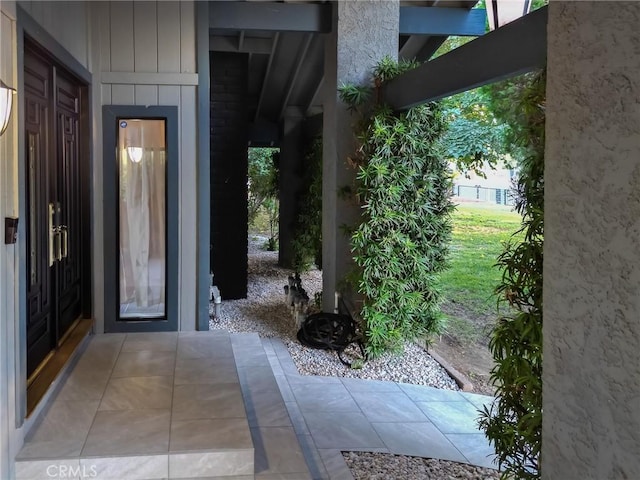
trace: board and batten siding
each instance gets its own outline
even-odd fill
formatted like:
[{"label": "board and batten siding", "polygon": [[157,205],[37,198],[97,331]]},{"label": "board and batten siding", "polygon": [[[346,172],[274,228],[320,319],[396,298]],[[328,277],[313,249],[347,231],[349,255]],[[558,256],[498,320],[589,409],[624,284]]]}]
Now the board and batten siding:
[{"label": "board and batten siding", "polygon": [[90,70],[90,57],[88,19],[88,2],[84,1],[18,1],[18,5],[24,9],[43,29],[58,41],[62,47],[70,53],[81,65]]},{"label": "board and batten siding", "polygon": [[[93,49],[99,81],[94,81],[95,96],[94,101],[95,122],[102,123],[98,116],[102,105],[178,106],[179,110],[179,199],[179,326],[180,330],[193,330],[196,326],[196,243],[197,211],[196,90],[198,79],[196,71],[195,3],[186,1],[91,2],[91,12],[93,35]],[[101,144],[93,143],[97,169],[101,163]],[[96,251],[104,252],[100,239],[95,242]],[[93,210],[97,218],[101,218],[101,205]],[[102,126],[94,132],[94,138],[102,136]],[[101,297],[99,280],[96,285],[96,297]],[[93,267],[100,272],[100,260],[96,259]]]}]

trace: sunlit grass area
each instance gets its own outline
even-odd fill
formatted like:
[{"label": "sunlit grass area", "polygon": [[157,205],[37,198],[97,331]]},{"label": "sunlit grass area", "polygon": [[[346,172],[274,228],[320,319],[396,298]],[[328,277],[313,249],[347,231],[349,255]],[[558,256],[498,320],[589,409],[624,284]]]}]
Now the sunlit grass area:
[{"label": "sunlit grass area", "polygon": [[[520,228],[521,218],[511,207],[484,203],[460,203],[453,216],[453,233],[450,257],[450,268],[441,275],[441,288],[445,300],[443,307],[446,319],[445,332],[463,344],[473,342],[488,334],[491,324],[497,317],[496,297],[493,291],[500,282],[501,272],[495,265],[498,257],[504,249],[503,244]],[[258,214],[249,229],[251,234],[269,235],[269,216],[263,208]]]},{"label": "sunlit grass area", "polygon": [[256,215],[254,220],[249,224],[248,229],[250,234],[259,234],[268,236],[270,232],[270,228],[269,213],[264,207],[260,207]]},{"label": "sunlit grass area", "polygon": [[521,218],[511,207],[481,203],[463,203],[458,205],[453,216],[453,234],[450,258],[450,268],[440,276],[443,294],[446,300],[443,306],[447,319],[446,332],[462,342],[474,341],[491,319],[495,320],[497,314],[494,290],[500,281],[501,273],[495,265],[498,257],[504,249],[503,245],[520,226]]}]

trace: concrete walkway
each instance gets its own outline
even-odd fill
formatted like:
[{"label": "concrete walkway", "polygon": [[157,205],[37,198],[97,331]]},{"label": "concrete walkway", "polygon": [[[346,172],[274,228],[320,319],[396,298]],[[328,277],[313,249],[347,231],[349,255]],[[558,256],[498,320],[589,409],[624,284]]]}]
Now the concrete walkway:
[{"label": "concrete walkway", "polygon": [[[478,410],[492,401],[491,397],[480,395],[393,382],[331,377],[307,376],[299,374],[284,344],[278,339],[262,339],[262,345],[300,444],[312,478],[337,480],[352,478],[340,452],[349,450],[378,452],[445,459],[493,468],[493,450],[477,425]],[[237,356],[241,386],[246,378],[242,373],[242,360]],[[255,474],[259,473],[258,461]],[[251,425],[251,412],[248,419]]]},{"label": "concrete walkway", "polygon": [[279,339],[261,339],[257,333],[198,332],[162,332],[97,335],[89,339],[57,386],[55,392],[31,430],[15,462],[16,480],[67,479],[68,468],[85,469],[93,478],[105,480],[157,480],[169,478],[213,480],[352,480],[340,451],[372,451],[438,458],[490,467],[491,450],[483,434],[476,429],[477,411],[490,397],[391,382],[299,375],[286,347]]}]

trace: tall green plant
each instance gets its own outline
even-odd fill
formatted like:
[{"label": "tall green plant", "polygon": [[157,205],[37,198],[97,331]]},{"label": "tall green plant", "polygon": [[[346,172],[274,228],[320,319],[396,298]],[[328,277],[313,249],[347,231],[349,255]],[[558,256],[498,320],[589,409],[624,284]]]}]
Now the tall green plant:
[{"label": "tall green plant", "polygon": [[295,233],[292,245],[294,260],[294,269],[298,272],[307,271],[314,262],[320,269],[322,265],[322,140],[320,136],[312,141],[305,157],[305,174],[301,188],[304,192],[299,203],[299,212],[294,229]]},{"label": "tall green plant", "polygon": [[248,216],[249,224],[253,223],[259,211],[268,199],[277,199],[278,195],[278,179],[277,168],[274,161],[274,155],[278,155],[279,149],[275,148],[248,148]]},{"label": "tall green plant", "polygon": [[455,163],[458,170],[464,172],[471,170],[481,176],[486,176],[482,171],[488,167],[495,169],[499,163],[507,160],[507,147],[505,143],[508,125],[498,120],[491,109],[491,98],[482,87],[449,97],[443,100],[448,126],[443,142],[447,156]]},{"label": "tall green plant", "polygon": [[269,225],[269,237],[265,245],[268,250],[273,251],[278,249],[278,224],[279,220],[278,179],[278,173],[277,158],[280,150],[276,148],[249,148],[248,153],[248,219],[250,226],[254,223],[260,211],[266,212]]},{"label": "tall green plant", "polygon": [[387,350],[399,349],[405,339],[411,339],[439,329],[441,316],[439,308],[440,296],[437,285],[437,274],[445,268],[451,233],[451,213],[454,207],[450,200],[451,178],[439,141],[445,127],[440,104],[432,103],[413,108],[406,112],[395,112],[380,102],[378,89],[382,83],[416,65],[412,63],[397,64],[385,58],[374,71],[374,92],[365,86],[343,86],[340,90],[341,98],[357,116],[356,137],[358,149],[351,160],[357,167],[357,196],[362,204],[362,222],[351,235],[351,244],[357,269],[356,289],[365,298],[361,313],[364,324],[367,354],[376,356]]},{"label": "tall green plant", "polygon": [[485,407],[479,423],[494,446],[503,478],[534,479],[540,477],[540,458],[542,435],[542,342],[543,220],[544,174],[545,74],[541,73],[525,82],[512,83],[522,87],[516,92],[521,101],[512,103],[512,109],[504,114],[510,122],[512,136],[522,154],[520,165],[521,170],[517,186],[516,210],[523,216],[522,229],[514,235],[524,235],[523,240],[510,242],[498,259],[497,265],[502,269],[502,281],[496,290],[500,302],[506,302],[515,313],[499,318],[489,344],[495,363],[490,377],[497,390],[497,401],[489,408]]}]

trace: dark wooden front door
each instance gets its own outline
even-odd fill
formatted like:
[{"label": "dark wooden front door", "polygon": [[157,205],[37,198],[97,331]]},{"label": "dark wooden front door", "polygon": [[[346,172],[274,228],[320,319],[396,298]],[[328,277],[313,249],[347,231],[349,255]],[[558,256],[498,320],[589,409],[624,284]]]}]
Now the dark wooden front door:
[{"label": "dark wooden front door", "polygon": [[27,218],[27,375],[31,376],[36,369],[63,340],[70,327],[83,314],[83,295],[88,294],[87,279],[83,278],[88,249],[86,243],[83,194],[83,175],[86,170],[81,153],[82,107],[87,88],[30,42],[26,43],[24,59],[25,139]]}]

